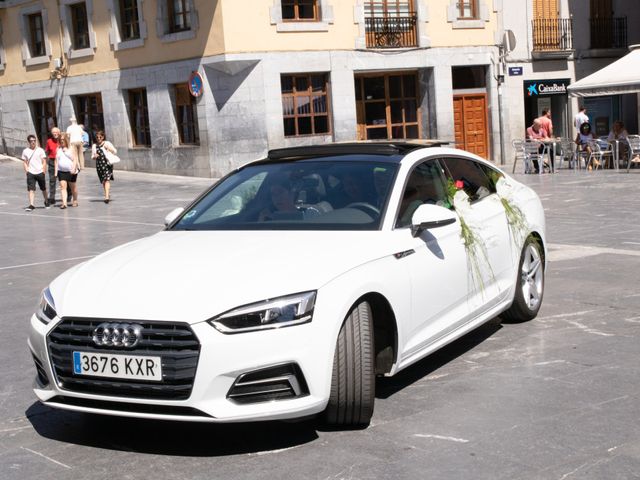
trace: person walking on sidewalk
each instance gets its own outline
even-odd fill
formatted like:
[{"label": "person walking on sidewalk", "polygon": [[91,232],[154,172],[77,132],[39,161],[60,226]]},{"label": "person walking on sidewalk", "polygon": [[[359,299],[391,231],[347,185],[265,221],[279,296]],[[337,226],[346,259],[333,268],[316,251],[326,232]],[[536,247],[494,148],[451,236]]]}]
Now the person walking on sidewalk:
[{"label": "person walking on sidewalk", "polygon": [[80,169],[84,169],[83,141],[83,135],[84,131],[81,125],[78,124],[74,115],[69,119],[71,124],[67,127],[66,132],[69,137],[70,148],[74,150],[76,158],[77,158],[79,163]]},{"label": "person walking on sidewalk", "polygon": [[47,140],[45,148],[47,159],[49,182],[49,205],[55,205],[56,178],[56,171],[55,169],[56,157],[59,141],[60,131],[57,127],[53,127],[50,132],[50,136]]},{"label": "person walking on sidewalk", "polygon": [[118,152],[111,142],[107,141],[105,135],[104,131],[100,130],[96,132],[96,142],[92,146],[92,154],[91,158],[96,161],[96,170],[104,191],[104,203],[109,205],[110,199],[110,182],[114,180],[113,171],[113,165],[108,161],[107,157],[110,153],[115,155]]},{"label": "person walking on sidewalk", "polygon": [[28,147],[23,150],[22,155],[23,165],[26,173],[28,196],[29,203],[25,210],[30,212],[35,209],[34,202],[35,192],[37,183],[43,195],[45,208],[49,208],[49,201],[47,196],[45,176],[45,171],[47,164],[47,157],[45,151],[37,145],[36,136],[31,134],[27,136]]},{"label": "person walking on sidewalk", "polygon": [[70,148],[68,135],[65,133],[60,135],[60,142],[56,158],[56,171],[60,185],[62,201],[61,209],[67,209],[67,186],[70,186],[72,195],[72,206],[78,207],[77,197],[78,199],[77,184],[76,185],[79,169],[78,160],[73,149]]}]

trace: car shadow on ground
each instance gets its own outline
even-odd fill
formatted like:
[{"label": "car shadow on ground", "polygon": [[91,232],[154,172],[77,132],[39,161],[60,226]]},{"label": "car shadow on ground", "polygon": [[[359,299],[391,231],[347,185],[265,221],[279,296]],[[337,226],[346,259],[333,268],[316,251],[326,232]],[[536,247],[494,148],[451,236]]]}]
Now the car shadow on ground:
[{"label": "car shadow on ground", "polygon": [[[244,454],[254,454],[297,447],[319,439],[318,432],[336,431],[341,429],[328,428],[317,417],[291,422],[278,421],[224,424],[181,422],[138,419],[74,412],[54,409],[37,402],[29,407],[25,413],[37,433],[45,438],[72,444],[112,450],[175,456],[198,457],[211,457]],[[499,319],[495,319],[390,378],[378,378],[376,382],[376,397],[385,399],[427,376],[483,342],[501,328]]]},{"label": "car shadow on ground", "polygon": [[484,324],[453,342],[398,373],[392,377],[378,377],[376,383],[376,398],[380,398],[385,399],[402,390],[429,375],[458,357],[471,350],[486,340],[502,328],[500,318],[497,317]]}]

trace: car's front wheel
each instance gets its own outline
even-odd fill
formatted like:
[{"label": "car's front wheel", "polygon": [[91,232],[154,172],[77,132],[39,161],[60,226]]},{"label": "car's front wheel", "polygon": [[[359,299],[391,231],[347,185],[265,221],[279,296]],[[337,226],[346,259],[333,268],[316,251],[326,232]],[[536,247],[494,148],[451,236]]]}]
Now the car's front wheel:
[{"label": "car's front wheel", "polygon": [[544,290],[544,265],[543,250],[539,241],[533,237],[528,237],[524,244],[519,264],[516,289],[513,302],[510,308],[501,315],[503,319],[511,321],[527,321],[536,317],[541,306]]},{"label": "car's front wheel", "polygon": [[324,415],[326,423],[332,426],[347,427],[363,427],[369,424],[373,413],[375,390],[375,382],[373,354],[374,346],[372,317],[370,305],[366,302],[362,302],[351,310],[344,322],[338,336],[334,357],[330,396]]}]

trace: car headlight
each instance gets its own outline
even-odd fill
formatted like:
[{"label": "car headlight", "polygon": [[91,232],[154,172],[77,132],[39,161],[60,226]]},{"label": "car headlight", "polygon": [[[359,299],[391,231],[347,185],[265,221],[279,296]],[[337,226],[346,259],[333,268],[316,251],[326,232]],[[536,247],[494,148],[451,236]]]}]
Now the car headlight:
[{"label": "car headlight", "polygon": [[41,298],[36,314],[37,317],[42,323],[47,324],[57,316],[57,313],[55,309],[55,304],[49,288],[47,286],[42,292]]},{"label": "car headlight", "polygon": [[240,307],[213,318],[208,322],[222,333],[229,334],[285,327],[311,322],[316,296],[316,291],[285,296]]}]

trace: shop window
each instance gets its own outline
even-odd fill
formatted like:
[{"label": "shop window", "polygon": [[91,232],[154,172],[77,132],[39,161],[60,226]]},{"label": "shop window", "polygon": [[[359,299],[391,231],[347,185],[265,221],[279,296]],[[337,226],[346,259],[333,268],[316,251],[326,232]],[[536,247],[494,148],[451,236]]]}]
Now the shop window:
[{"label": "shop window", "polygon": [[194,0],[166,0],[158,2],[157,27],[161,41],[166,42],[177,41],[194,38],[197,28],[197,13],[194,6]]},{"label": "shop window", "polygon": [[283,21],[315,21],[319,20],[317,0],[282,0],[282,17]]},{"label": "shop window", "polygon": [[94,94],[78,95],[74,97],[75,115],[79,124],[82,124],[87,132],[88,132],[92,143],[95,142],[95,134],[97,131],[105,129],[101,95],[100,93],[92,93]]},{"label": "shop window", "polygon": [[43,99],[39,100],[33,100],[29,102],[36,133],[41,146],[45,145],[50,131],[52,128],[57,126],[57,122],[55,102],[53,99]]},{"label": "shop window", "polygon": [[296,136],[330,134],[328,86],[328,74],[299,74],[297,75],[281,75],[281,86],[283,113],[284,131],[286,137]]},{"label": "shop window", "polygon": [[420,120],[421,115],[418,91],[417,74],[413,73],[406,74],[370,75],[359,76],[355,78],[356,107],[359,139],[365,140],[388,139],[401,139],[420,138]]},{"label": "shop window", "polygon": [[146,89],[141,89],[132,89],[128,91],[129,107],[128,105],[129,118],[132,134],[133,145],[140,147],[151,147],[150,129]]},{"label": "shop window", "polygon": [[178,84],[174,86],[175,90],[176,120],[179,136],[179,143],[185,145],[199,145],[199,140],[196,105],[196,99],[191,94],[187,83],[183,84]]},{"label": "shop window", "polygon": [[329,1],[331,0],[273,0],[273,6],[270,10],[271,25],[276,25],[277,32],[325,31],[329,30],[329,24],[333,24],[333,8]]}]

